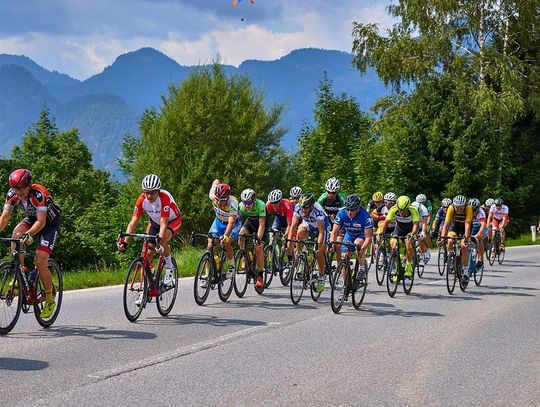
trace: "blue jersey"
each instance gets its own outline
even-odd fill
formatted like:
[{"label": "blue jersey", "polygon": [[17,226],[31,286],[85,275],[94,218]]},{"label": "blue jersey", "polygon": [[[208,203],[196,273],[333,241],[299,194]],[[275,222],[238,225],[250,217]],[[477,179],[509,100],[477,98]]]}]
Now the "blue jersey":
[{"label": "blue jersey", "polygon": [[337,214],[335,218],[334,223],[345,229],[348,234],[354,237],[360,237],[365,235],[365,229],[373,229],[373,223],[371,218],[368,212],[361,206],[358,212],[352,220],[348,215],[346,209],[341,209]]}]

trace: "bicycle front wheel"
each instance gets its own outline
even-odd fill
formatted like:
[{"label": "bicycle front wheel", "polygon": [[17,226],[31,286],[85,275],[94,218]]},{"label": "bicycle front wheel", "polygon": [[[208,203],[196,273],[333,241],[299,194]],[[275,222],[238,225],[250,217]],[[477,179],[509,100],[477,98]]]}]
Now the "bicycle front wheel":
[{"label": "bicycle front wheel", "polygon": [[5,335],[11,331],[16,324],[21,312],[22,304],[22,286],[20,276],[11,262],[5,262],[0,265],[0,335]]},{"label": "bicycle front wheel", "polygon": [[451,296],[453,293],[455,288],[457,276],[457,261],[458,259],[456,255],[451,253],[448,257],[446,268],[446,283],[448,292]]},{"label": "bicycle front wheel", "polygon": [[[269,287],[273,279],[274,274],[278,269],[276,264],[277,262],[275,258],[280,254],[275,250],[273,249],[272,245],[267,245],[264,250],[265,264],[265,272],[264,280],[265,282],[264,287],[265,289]],[[277,250],[277,244],[276,247]]]},{"label": "bicycle front wheel", "polygon": [[55,310],[51,316],[47,318],[41,318],[41,312],[45,303],[45,289],[40,278],[37,278],[34,287],[35,302],[34,303],[34,312],[37,322],[42,326],[46,328],[51,326],[58,316],[61,307],[63,295],[63,279],[60,267],[56,261],[52,259],[49,259],[48,266],[51,274],[52,288],[52,293],[56,306]]},{"label": "bicycle front wheel", "polygon": [[220,266],[219,273],[218,293],[220,300],[224,302],[228,300],[232,292],[235,277],[235,273],[234,268],[230,269],[229,264],[234,261],[234,259],[230,260],[224,255],[222,255]]},{"label": "bicycle front wheel", "polygon": [[482,265],[481,267],[476,269],[476,273],[474,275],[474,279],[476,286],[480,286],[481,285],[482,277],[483,279],[484,266]]},{"label": "bicycle front wheel", "polygon": [[174,305],[176,299],[178,288],[178,271],[177,264],[173,256],[172,258],[173,268],[173,280],[169,285],[165,285],[163,282],[165,275],[163,270],[161,270],[158,288],[158,294],[156,299],[156,303],[158,311],[160,315],[164,316],[168,315],[171,311]]},{"label": "bicycle front wheel", "polygon": [[367,249],[365,254],[366,264],[366,270],[368,270],[372,267],[371,266],[375,261],[375,254],[373,251],[374,246],[372,242],[369,247]]},{"label": "bicycle front wheel", "polygon": [[291,262],[287,261],[287,262],[284,260],[285,252],[286,251],[282,250],[280,256],[280,267],[279,272],[280,280],[283,286],[287,286],[289,285],[292,274],[291,270],[292,268],[292,260]]},{"label": "bicycle front wheel", "polygon": [[345,293],[346,289],[346,282],[344,276],[344,272],[348,266],[347,261],[345,260],[341,260],[333,277],[333,283],[331,289],[331,307],[333,312],[337,314],[341,309],[344,302]]},{"label": "bicycle front wheel", "polygon": [[497,255],[498,264],[501,265],[502,265],[505,257],[505,249],[502,249],[502,250],[499,248]]},{"label": "bicycle front wheel", "polygon": [[397,251],[392,253],[390,259],[388,263],[386,276],[387,282],[387,291],[390,297],[394,297],[398,287],[399,283],[399,275],[401,266],[400,261],[401,261]]},{"label": "bicycle front wheel", "polygon": [[358,275],[358,267],[357,265],[355,276],[356,281],[353,282],[352,301],[354,308],[358,310],[360,307],[364,299],[367,287],[368,281],[368,270],[366,266],[364,276],[360,277]]},{"label": "bicycle front wheel", "polygon": [[445,271],[447,263],[447,259],[446,248],[443,246],[439,246],[438,253],[438,271],[441,277],[445,274]]},{"label": "bicycle front wheel", "polygon": [[214,259],[209,252],[205,252],[201,258],[198,264],[195,275],[194,280],[194,296],[195,302],[199,305],[203,305],[208,297],[210,291],[212,274],[213,268],[212,263]]},{"label": "bicycle front wheel", "polygon": [[303,295],[305,280],[309,278],[308,271],[307,262],[303,254],[296,259],[293,267],[291,280],[290,283],[290,292],[291,300],[294,305],[298,304]]},{"label": "bicycle front wheel", "polygon": [[383,247],[379,247],[377,250],[376,261],[375,265],[376,279],[379,286],[383,286],[386,270],[387,265],[386,262],[386,251]]},{"label": "bicycle front wheel", "polygon": [[321,292],[317,292],[317,282],[320,275],[317,260],[316,258],[313,258],[312,262],[311,272],[311,276],[310,293],[313,301],[318,302],[319,299],[321,295]]},{"label": "bicycle front wheel", "polygon": [[146,304],[148,296],[147,289],[147,282],[145,279],[145,273],[143,269],[143,258],[137,258],[129,266],[124,285],[123,298],[124,311],[127,318],[130,322],[134,322],[137,320]]},{"label": "bicycle front wheel", "polygon": [[235,256],[235,269],[236,271],[234,280],[234,290],[237,296],[241,298],[245,295],[247,288],[248,283],[249,265],[249,260],[246,251],[242,249],[238,250]]}]

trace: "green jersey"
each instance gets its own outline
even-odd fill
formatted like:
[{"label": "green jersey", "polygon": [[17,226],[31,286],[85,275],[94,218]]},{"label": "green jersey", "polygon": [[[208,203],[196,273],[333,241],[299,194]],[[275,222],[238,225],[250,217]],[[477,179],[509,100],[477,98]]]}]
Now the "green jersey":
[{"label": "green jersey", "polygon": [[266,218],[266,206],[264,202],[260,199],[256,198],[254,203],[250,210],[248,210],[243,202],[240,203],[240,211],[242,219],[246,219],[250,218],[253,219]]}]

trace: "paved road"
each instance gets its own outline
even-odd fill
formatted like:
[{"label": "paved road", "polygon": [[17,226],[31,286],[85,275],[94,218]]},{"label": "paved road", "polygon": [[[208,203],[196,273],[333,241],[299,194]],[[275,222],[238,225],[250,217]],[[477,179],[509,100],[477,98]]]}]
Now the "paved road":
[{"label": "paved road", "polygon": [[275,285],[259,297],[250,286],[244,299],[231,296],[229,303],[220,303],[216,292],[211,293],[206,306],[198,307],[192,298],[192,279],[181,280],[178,302],[169,317],[161,318],[151,303],[136,324],[129,323],[123,315],[120,287],[84,290],[66,293],[61,315],[52,329],[41,329],[31,315],[23,315],[10,335],[0,338],[0,405],[75,405],[79,406],[190,405],[411,405],[540,406],[540,251],[538,247],[509,248],[504,266],[495,266],[485,273],[482,287],[470,285],[467,292],[449,296],[434,266],[429,265],[422,280],[417,279],[411,295],[407,296],[400,290],[392,300],[373,277],[360,312],[346,307],[339,316],[332,313],[327,290],[318,304],[305,296],[297,307],[291,304],[287,289]]}]

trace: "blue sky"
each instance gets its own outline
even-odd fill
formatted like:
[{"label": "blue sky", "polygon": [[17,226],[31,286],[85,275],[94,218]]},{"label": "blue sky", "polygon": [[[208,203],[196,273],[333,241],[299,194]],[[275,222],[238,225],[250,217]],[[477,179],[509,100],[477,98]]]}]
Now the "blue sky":
[{"label": "blue sky", "polygon": [[297,48],[312,47],[350,51],[352,42],[351,31],[353,21],[378,23],[387,28],[392,22],[385,9],[389,2],[373,0],[301,0],[255,0],[253,5],[247,0],[242,0],[237,8],[233,8],[230,0],[0,0],[0,53],[26,55],[47,69],[62,72],[82,80],[100,72],[121,54],[148,46],[159,50],[183,65],[191,65],[210,62],[219,54],[223,62],[236,66],[246,59],[270,60],[279,58]]}]

